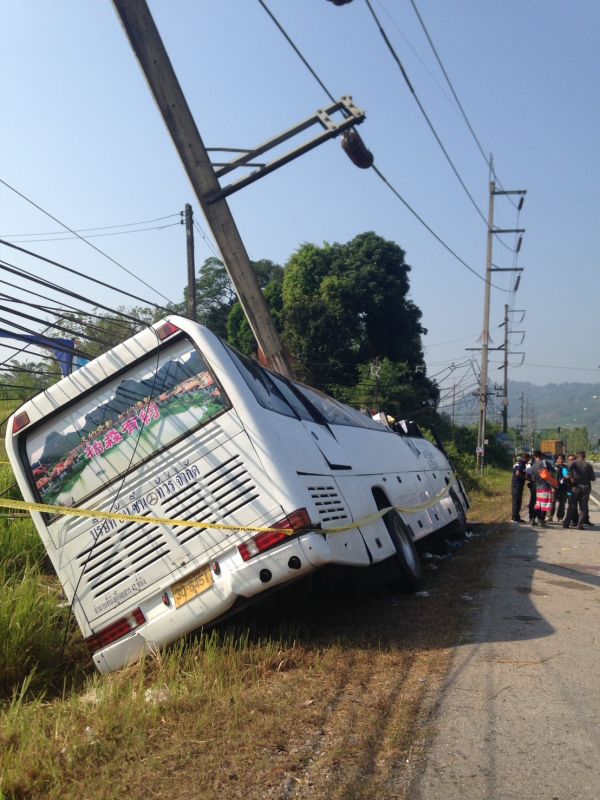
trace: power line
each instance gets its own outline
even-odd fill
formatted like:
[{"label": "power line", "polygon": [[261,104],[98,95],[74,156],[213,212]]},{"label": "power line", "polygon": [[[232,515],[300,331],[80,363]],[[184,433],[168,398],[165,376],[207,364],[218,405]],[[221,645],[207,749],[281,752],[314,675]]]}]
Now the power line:
[{"label": "power line", "polygon": [[[416,4],[415,0],[410,0],[412,6],[418,19],[435,56],[437,61],[467,126],[486,164],[490,166],[488,158],[469,120],[440,57]],[[496,181],[502,190],[504,189],[492,165],[491,170]],[[516,204],[508,194],[507,196],[510,202],[516,207]]]},{"label": "power line", "polygon": [[[30,295],[52,302],[61,302],[61,307],[57,310],[66,311],[74,311],[85,316],[101,320],[107,320],[107,317],[89,312],[67,303],[63,300],[59,301],[55,299],[34,291],[28,287],[25,291]],[[127,333],[130,329],[122,323],[119,319],[111,318],[110,320],[112,324]],[[0,284],[6,285],[12,288],[15,288],[14,284],[0,279]],[[8,298],[8,295],[2,295]]]},{"label": "power line", "polygon": [[[367,6],[376,24],[385,43],[398,66],[405,81],[407,86],[433,135],[461,186],[477,213],[488,228],[488,222],[484,214],[480,209],[457,169],[427,113],[409,78],[403,65],[369,0],[365,0]],[[496,237],[506,248],[511,249],[494,233]]]},{"label": "power line", "polygon": [[[11,325],[12,327],[31,335],[38,336],[45,336],[47,331],[54,326],[49,324],[42,333],[39,332],[8,319],[0,317],[0,323],[7,325]],[[91,359],[94,357],[78,349],[74,348],[67,348],[52,342],[52,349],[56,351],[63,352],[69,354],[81,355],[85,358]],[[6,364],[9,359],[6,359],[0,366]],[[33,343],[28,343],[28,347]],[[24,351],[27,348],[23,348]]]},{"label": "power line", "polygon": [[50,218],[93,249],[100,254],[141,283],[162,297],[168,302],[172,302],[164,295],[133,272],[89,241],[74,230],[58,219],[0,177],[0,182],[9,189]]},{"label": "power line", "polygon": [[[68,315],[72,313],[65,309],[54,307],[41,305],[29,302],[4,293],[0,292],[0,299],[9,300],[19,305],[25,305],[48,314],[51,314],[60,319],[72,321],[72,322],[102,333],[106,333],[106,330],[99,326],[89,322],[82,323]],[[73,336],[80,337],[80,333],[71,332]],[[18,316],[17,312],[10,311],[14,314]],[[103,341],[102,344],[109,344]]]},{"label": "power line", "polygon": [[0,239],[0,243],[8,247],[60,268],[85,279],[120,293],[138,301],[149,305],[163,311],[167,309],[133,294],[93,277],[88,276],[81,272],[48,258],[21,247],[16,244]]},{"label": "power line", "polygon": [[[425,221],[395,188],[373,163],[371,168],[410,212],[428,231],[454,258],[479,279],[485,282],[486,278],[475,270],[456,253]],[[489,284],[500,291],[510,292],[510,290],[491,283]]]},{"label": "power line", "polygon": [[96,308],[101,308],[117,316],[139,325],[145,324],[128,314],[111,308],[95,300],[91,300],[71,290],[68,290],[44,279],[32,275],[25,270],[17,267],[1,259],[0,260],[0,269],[25,279],[63,293],[78,300],[89,304]]},{"label": "power line", "polygon": [[[4,347],[15,351],[19,354],[24,352],[24,348],[19,348],[15,346],[7,344],[3,341],[0,341],[0,347]],[[49,359],[58,363],[60,363],[59,359],[53,356],[49,355],[44,355],[43,358],[45,359]],[[37,354],[33,354],[27,353],[27,355],[32,355],[37,358]],[[8,362],[5,361],[1,363],[3,365]],[[39,347],[43,347],[43,345],[38,345]],[[27,343],[30,345],[33,343]]]},{"label": "power line", "polygon": [[[405,206],[440,244],[456,259],[471,272],[481,280],[485,282],[486,278],[471,267],[461,258],[460,258],[452,248],[443,241],[392,185],[376,166],[372,164],[372,168],[380,178]],[[320,78],[301,53],[283,27],[268,8],[263,0],[257,0],[270,17],[316,80],[330,98],[334,100],[333,96]],[[496,288],[502,291],[510,291],[497,286],[491,284]]]},{"label": "power line", "polygon": [[[4,311],[19,317],[20,318],[35,322],[40,322],[37,317],[21,312],[20,314],[16,314],[16,312],[12,311],[10,307],[0,304],[0,310]],[[104,340],[99,339],[90,336],[86,334],[80,333],[77,338],[82,338],[95,343],[110,347],[110,344]],[[71,336],[74,336],[73,331],[55,322],[52,322],[51,327],[67,333]],[[58,316],[59,320],[63,317]]]},{"label": "power line", "polygon": [[[82,229],[75,229],[77,233],[82,233],[101,230],[110,230],[120,228],[132,227],[138,225],[152,224],[156,222],[160,222],[171,218],[180,216],[180,212],[171,214],[156,218],[136,222],[105,226],[100,226]],[[60,234],[63,231],[44,231],[46,232],[32,233],[8,234],[0,234],[2,237],[7,239],[26,236],[47,236]]]},{"label": "power line", "polygon": [[30,368],[22,367],[17,365],[15,366],[0,366],[0,372],[12,372],[51,376],[57,378],[61,377],[60,373],[56,373],[42,370],[37,370]]},{"label": "power line", "polygon": [[383,39],[400,70],[407,86],[412,95],[451,168],[473,206],[486,225],[487,221],[485,217],[459,173],[428,115],[411,82],[401,61],[371,4],[370,0],[365,0],[367,6],[376,24]]},{"label": "power line", "polygon": [[[137,233],[156,230],[164,230],[171,227],[178,226],[182,223],[176,222],[164,225],[141,228],[133,230],[115,231],[109,233],[91,234],[86,237],[86,240],[92,238],[97,238],[121,235]],[[18,243],[34,243],[51,242],[71,240],[81,238],[77,236],[58,236],[50,238],[18,239],[14,240]]]},{"label": "power line", "polygon": [[202,237],[209,248],[217,258],[221,259],[221,256],[210,239],[205,232],[197,222],[194,216],[193,224],[197,231]]},{"label": "power line", "polygon": [[301,60],[330,99],[332,103],[336,103],[336,99],[327,88],[316,72],[311,66],[274,15],[267,6],[264,0],[257,0],[269,16]]}]

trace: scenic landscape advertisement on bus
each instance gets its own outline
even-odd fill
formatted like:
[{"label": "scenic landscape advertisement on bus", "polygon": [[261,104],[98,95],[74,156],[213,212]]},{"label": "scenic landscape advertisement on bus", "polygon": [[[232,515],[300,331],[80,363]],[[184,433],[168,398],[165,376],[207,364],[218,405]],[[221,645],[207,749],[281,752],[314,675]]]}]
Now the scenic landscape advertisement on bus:
[{"label": "scenic landscape advertisement on bus", "polygon": [[71,407],[67,411],[32,430],[27,439],[26,447],[31,474],[43,502],[53,505],[72,506],[161,449],[231,407],[202,357],[189,341],[185,340],[147,358]]}]

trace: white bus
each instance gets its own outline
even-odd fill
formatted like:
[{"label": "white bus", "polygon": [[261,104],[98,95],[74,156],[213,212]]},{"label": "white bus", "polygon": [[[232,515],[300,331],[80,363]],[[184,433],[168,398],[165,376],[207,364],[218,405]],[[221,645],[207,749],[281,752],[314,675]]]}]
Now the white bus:
[{"label": "white bus", "polygon": [[[106,673],[228,614],[249,599],[331,564],[364,567],[389,559],[413,590],[422,579],[415,541],[447,526],[465,527],[468,498],[443,451],[419,435],[415,425],[402,436],[316,390],[274,374],[236,352],[202,325],[173,315],[125,341],[25,403],[8,421],[6,447],[24,500],[46,504],[47,510],[30,512],[99,670]],[[126,519],[102,519],[71,515],[61,507],[118,513]],[[207,522],[207,527],[170,526],[157,519]],[[377,516],[377,512],[390,506],[402,509]],[[240,530],[235,526],[261,528],[259,532]],[[129,516],[142,515],[142,521],[127,521]]]}]

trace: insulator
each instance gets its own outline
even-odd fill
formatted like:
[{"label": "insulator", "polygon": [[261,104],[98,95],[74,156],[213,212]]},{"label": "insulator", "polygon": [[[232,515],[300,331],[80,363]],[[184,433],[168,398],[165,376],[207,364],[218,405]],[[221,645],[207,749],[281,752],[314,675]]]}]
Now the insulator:
[{"label": "insulator", "polygon": [[353,163],[360,168],[365,169],[370,168],[374,162],[373,154],[368,150],[359,134],[353,129],[349,129],[342,134],[341,144],[343,149]]},{"label": "insulator", "polygon": [[522,244],[523,238],[524,237],[520,236],[519,237],[517,242],[516,253],[519,253]]},{"label": "insulator", "polygon": [[521,197],[518,204],[518,211],[521,211],[523,207],[524,203],[524,198],[522,195]]}]

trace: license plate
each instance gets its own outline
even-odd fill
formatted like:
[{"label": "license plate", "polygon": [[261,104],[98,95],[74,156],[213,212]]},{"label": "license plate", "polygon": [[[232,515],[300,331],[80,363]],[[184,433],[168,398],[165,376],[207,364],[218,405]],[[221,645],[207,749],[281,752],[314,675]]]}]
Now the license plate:
[{"label": "license plate", "polygon": [[173,594],[176,609],[188,602],[208,589],[213,585],[213,577],[209,566],[208,565],[187,576],[171,586]]}]

